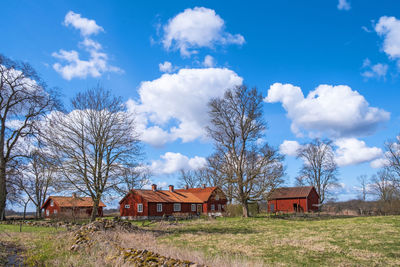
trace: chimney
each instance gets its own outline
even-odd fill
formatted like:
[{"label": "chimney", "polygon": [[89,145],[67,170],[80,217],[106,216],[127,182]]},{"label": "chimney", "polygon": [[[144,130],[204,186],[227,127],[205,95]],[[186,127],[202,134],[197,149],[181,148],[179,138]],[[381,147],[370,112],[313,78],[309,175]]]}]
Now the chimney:
[{"label": "chimney", "polygon": [[202,184],[202,188],[205,189],[206,188],[206,184]]},{"label": "chimney", "polygon": [[174,186],[173,185],[169,185],[169,191],[172,192],[174,191]]},{"label": "chimney", "polygon": [[156,191],[157,189],[157,185],[156,184],[152,184],[151,189],[152,187],[152,191]]},{"label": "chimney", "polygon": [[76,193],[72,193],[72,197],[75,198],[77,197]]},{"label": "chimney", "polygon": [[184,187],[185,190],[188,190],[189,188],[188,184],[187,186],[186,184]]}]

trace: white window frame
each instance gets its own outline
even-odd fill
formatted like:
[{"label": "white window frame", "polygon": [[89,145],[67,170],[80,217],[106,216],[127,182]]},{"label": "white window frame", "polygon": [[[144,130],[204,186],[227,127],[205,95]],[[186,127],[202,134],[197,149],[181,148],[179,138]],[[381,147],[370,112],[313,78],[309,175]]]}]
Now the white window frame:
[{"label": "white window frame", "polygon": [[54,201],[52,200],[50,200],[50,206],[53,207],[54,205]]},{"label": "white window frame", "polygon": [[49,216],[50,215],[50,211],[48,210],[46,210],[46,216]]},{"label": "white window frame", "polygon": [[59,213],[58,212],[56,209],[52,212],[55,214]]},{"label": "white window frame", "polygon": [[142,203],[138,203],[137,206],[137,212],[141,212],[139,213],[143,212],[143,204]]},{"label": "white window frame", "polygon": [[173,206],[173,211],[176,212],[180,212],[181,210],[181,204],[179,203],[174,203]]},{"label": "white window frame", "polygon": [[128,205],[127,203],[125,206],[126,209],[129,209],[130,207],[129,203]]},{"label": "white window frame", "polygon": [[191,204],[191,211],[194,212],[196,211],[196,204]]},{"label": "white window frame", "polygon": [[162,210],[162,203],[157,203],[157,212],[162,212],[163,208]]},{"label": "white window frame", "polygon": [[215,211],[215,205],[213,204],[211,204],[211,211]]},{"label": "white window frame", "polygon": [[220,200],[219,199],[219,195],[216,195],[215,198],[216,201]]}]

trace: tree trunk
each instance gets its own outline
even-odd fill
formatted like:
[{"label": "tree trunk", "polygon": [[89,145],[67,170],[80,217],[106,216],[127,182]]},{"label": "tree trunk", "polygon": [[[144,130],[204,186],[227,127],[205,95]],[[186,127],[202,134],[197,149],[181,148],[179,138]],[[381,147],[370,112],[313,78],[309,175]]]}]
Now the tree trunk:
[{"label": "tree trunk", "polygon": [[28,203],[27,201],[25,204],[24,202],[24,209],[23,216],[23,220],[27,219],[26,218],[26,210]]},{"label": "tree trunk", "polygon": [[39,206],[37,206],[36,217],[36,219],[40,219],[42,217],[41,214],[42,216],[41,211],[41,207]]},{"label": "tree trunk", "polygon": [[7,191],[6,188],[6,168],[4,160],[1,160],[0,165],[0,214],[1,220],[5,220],[5,216],[6,200]]},{"label": "tree trunk", "polygon": [[95,221],[96,218],[98,213],[99,201],[98,199],[95,199],[93,205],[92,214],[91,212],[91,217],[90,221]]},{"label": "tree trunk", "polygon": [[246,201],[245,200],[242,204],[243,213],[243,217],[245,217],[245,218],[249,217],[249,213],[248,202]]}]

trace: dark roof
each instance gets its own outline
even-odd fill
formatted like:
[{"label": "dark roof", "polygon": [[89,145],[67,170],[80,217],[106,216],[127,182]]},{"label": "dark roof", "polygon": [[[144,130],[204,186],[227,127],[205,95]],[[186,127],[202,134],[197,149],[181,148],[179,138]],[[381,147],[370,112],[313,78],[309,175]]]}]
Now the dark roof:
[{"label": "dark roof", "polygon": [[[207,187],[203,188],[197,188],[181,189],[177,189],[173,191],[165,190],[137,190],[133,189],[130,191],[136,193],[149,202],[153,202],[176,203],[202,203],[207,201],[213,192],[217,187]],[[129,194],[122,199],[119,203],[122,203],[123,201]]]},{"label": "dark roof", "polygon": [[278,199],[297,198],[307,198],[313,188],[313,186],[305,186],[303,187],[283,187],[275,189],[272,193],[269,198],[270,200],[274,199]]},{"label": "dark roof", "polygon": [[[58,206],[63,207],[92,207],[93,205],[93,201],[91,197],[80,197],[54,196],[50,196],[45,202],[42,206],[43,209],[47,203],[52,199]],[[106,207],[106,206],[101,200],[99,203],[99,207]]]}]

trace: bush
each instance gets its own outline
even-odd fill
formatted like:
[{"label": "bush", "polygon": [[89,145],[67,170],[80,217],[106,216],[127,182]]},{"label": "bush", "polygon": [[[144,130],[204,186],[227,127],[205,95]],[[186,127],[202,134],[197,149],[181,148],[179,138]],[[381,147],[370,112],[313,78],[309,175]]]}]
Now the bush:
[{"label": "bush", "polygon": [[[241,204],[227,204],[226,213],[227,216],[230,217],[239,217],[243,215],[243,211],[242,206]],[[259,212],[259,208],[257,203],[249,203],[248,206],[249,206],[249,210],[250,216],[256,216]]]}]

